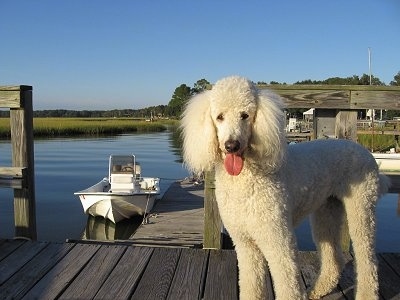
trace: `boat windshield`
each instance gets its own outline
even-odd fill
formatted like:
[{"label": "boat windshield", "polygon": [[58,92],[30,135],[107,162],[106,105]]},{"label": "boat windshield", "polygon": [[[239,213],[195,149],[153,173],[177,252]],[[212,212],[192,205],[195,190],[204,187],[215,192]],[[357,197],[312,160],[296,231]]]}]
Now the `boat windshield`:
[{"label": "boat windshield", "polygon": [[109,169],[110,175],[113,173],[136,173],[135,170],[135,156],[133,155],[112,155],[110,156]]}]

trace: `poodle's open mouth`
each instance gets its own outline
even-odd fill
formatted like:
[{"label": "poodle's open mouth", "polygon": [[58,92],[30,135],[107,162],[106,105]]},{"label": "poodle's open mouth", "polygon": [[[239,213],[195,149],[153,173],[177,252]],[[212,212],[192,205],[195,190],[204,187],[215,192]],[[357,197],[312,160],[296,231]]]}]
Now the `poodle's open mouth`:
[{"label": "poodle's open mouth", "polygon": [[237,153],[227,153],[225,154],[224,165],[226,170],[230,175],[235,176],[239,175],[243,167],[243,158],[241,154]]}]

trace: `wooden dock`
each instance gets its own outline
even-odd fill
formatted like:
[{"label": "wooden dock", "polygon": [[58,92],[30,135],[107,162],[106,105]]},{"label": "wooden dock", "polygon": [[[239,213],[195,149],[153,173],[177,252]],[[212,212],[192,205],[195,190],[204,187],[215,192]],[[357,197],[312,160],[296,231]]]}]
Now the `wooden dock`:
[{"label": "wooden dock", "polygon": [[[220,247],[221,225],[213,197],[203,200],[203,188],[190,185],[185,186],[174,184],[163,200],[158,203],[148,225],[141,226],[129,243],[103,243],[91,241],[81,241],[62,243],[41,242],[24,240],[0,240],[0,299],[199,299],[238,299],[238,274],[236,256],[234,250],[216,250],[194,249],[202,246],[203,238],[216,247]],[[315,108],[314,121],[314,139],[329,136],[356,140],[357,109],[399,109],[400,87],[374,86],[338,86],[272,85],[263,87],[272,89],[282,97],[288,108]],[[11,132],[13,149],[12,167],[0,167],[0,187],[14,188],[14,207],[16,235],[36,240],[36,230],[32,106],[32,87],[28,86],[0,87],[0,107],[10,109]],[[400,254],[383,253],[378,255],[381,299],[400,299]],[[354,299],[354,277],[352,256],[347,254],[347,264],[335,291],[322,299]],[[318,271],[318,260],[315,252],[301,252],[300,257],[302,276],[305,287],[309,287],[314,280]],[[274,298],[271,280],[268,276],[269,300]],[[208,227],[204,228],[204,219]]]},{"label": "wooden dock", "polygon": [[161,200],[157,202],[152,211],[148,224],[141,225],[135,233],[128,239],[135,244],[157,246],[173,246],[197,248],[202,248],[203,243],[204,221],[204,184],[196,185],[192,183],[174,182],[166,192]]},{"label": "wooden dock", "polygon": [[[183,248],[152,247],[95,243],[60,243],[38,242],[23,240],[0,240],[0,299],[201,299],[238,299],[238,276],[236,256],[234,250],[210,250]],[[378,254],[381,299],[400,299],[400,254]],[[354,297],[354,282],[352,257],[348,254],[346,268],[335,291],[322,299],[346,299]],[[305,286],[309,287],[315,278],[318,270],[318,260],[315,252],[300,252],[301,268]],[[273,299],[273,291],[271,287],[269,299]],[[268,277],[269,286],[273,287],[270,278]]]}]

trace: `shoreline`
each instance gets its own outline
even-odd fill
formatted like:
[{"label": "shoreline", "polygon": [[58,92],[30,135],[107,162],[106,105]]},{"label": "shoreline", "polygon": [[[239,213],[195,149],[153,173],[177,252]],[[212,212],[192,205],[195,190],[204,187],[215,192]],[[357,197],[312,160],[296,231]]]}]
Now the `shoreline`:
[{"label": "shoreline", "polygon": [[[137,132],[161,132],[165,131],[170,127],[178,126],[179,121],[175,120],[158,120],[151,122],[143,120],[136,120],[129,118],[33,118],[33,132],[34,138],[42,137],[46,138],[91,136],[112,135]],[[0,139],[5,140],[10,139],[11,134],[9,118],[0,118]]]}]

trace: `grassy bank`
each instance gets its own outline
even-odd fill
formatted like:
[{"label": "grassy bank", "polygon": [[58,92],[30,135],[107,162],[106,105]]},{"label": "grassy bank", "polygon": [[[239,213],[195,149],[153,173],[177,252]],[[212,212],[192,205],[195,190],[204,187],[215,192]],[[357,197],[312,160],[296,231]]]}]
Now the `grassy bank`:
[{"label": "grassy bank", "polygon": [[[158,132],[166,130],[168,126],[174,125],[178,121],[170,120],[166,120],[151,122],[147,122],[140,120],[134,120],[127,118],[34,118],[34,137],[49,137],[72,136],[91,135],[89,136],[104,135],[109,135],[133,132]],[[0,118],[0,138],[10,138],[10,126],[8,118]]]},{"label": "grassy bank", "polygon": [[394,135],[380,134],[359,134],[357,135],[358,141],[358,142],[368,149],[373,151],[376,152],[385,152],[389,150],[391,148],[397,148],[398,146]]}]

